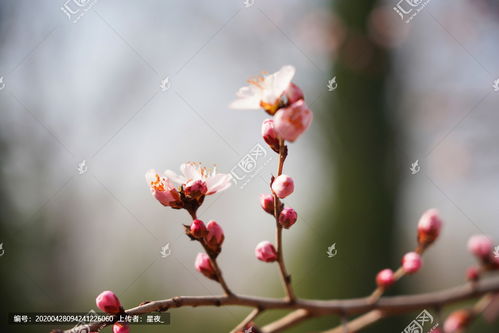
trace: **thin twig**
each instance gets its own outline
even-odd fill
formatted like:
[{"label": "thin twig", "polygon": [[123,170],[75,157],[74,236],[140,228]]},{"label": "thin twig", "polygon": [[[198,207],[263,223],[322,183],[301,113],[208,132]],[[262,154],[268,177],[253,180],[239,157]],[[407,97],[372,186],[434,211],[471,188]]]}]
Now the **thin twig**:
[{"label": "thin twig", "polygon": [[362,315],[346,324],[343,324],[335,328],[322,332],[323,333],[344,333],[345,331],[350,332],[356,332],[368,326],[369,325],[374,323],[382,318],[383,318],[383,312],[379,310],[373,310],[363,315]]},{"label": "thin twig", "polygon": [[[274,191],[272,191],[274,199],[274,214],[276,225],[276,232],[277,260],[279,267],[283,284],[287,295],[288,301],[292,302],[296,298],[291,284],[291,277],[288,273],[286,269],[283,253],[282,238],[282,227],[279,222],[279,211],[280,203],[279,199]],[[279,160],[278,164],[277,177],[282,175],[283,168],[287,153],[287,149],[283,139],[279,139]]]},{"label": "thin twig", "polygon": [[308,311],[303,309],[299,309],[292,312],[278,320],[272,323],[267,325],[262,328],[262,333],[275,333],[280,332],[285,329],[295,325],[311,317],[311,313]]},{"label": "thin twig", "polygon": [[255,308],[254,310],[249,313],[247,317],[230,332],[231,333],[236,333],[242,330],[251,322],[262,312],[259,308]]}]

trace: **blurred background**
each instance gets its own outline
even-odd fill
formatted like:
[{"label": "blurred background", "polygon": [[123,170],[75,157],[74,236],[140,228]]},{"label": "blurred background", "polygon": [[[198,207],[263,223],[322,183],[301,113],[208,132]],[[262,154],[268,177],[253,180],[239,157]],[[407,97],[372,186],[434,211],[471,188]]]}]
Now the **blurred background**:
[{"label": "blurred background", "polygon": [[[296,178],[296,192],[285,201],[298,211],[299,222],[284,233],[285,255],[298,296],[324,299],[366,296],[374,289],[374,274],[384,267],[396,268],[402,255],[415,247],[415,231],[418,218],[427,208],[438,208],[446,224],[441,238],[428,252],[421,273],[406,278],[389,293],[411,293],[437,290],[463,283],[465,269],[474,262],[464,246],[470,234],[486,233],[499,242],[499,159],[497,155],[499,94],[492,85],[499,76],[499,5],[495,0],[363,1],[213,1],[143,1],[91,0],[47,1],[0,1],[0,239],[4,253],[0,256],[1,332],[48,332],[53,326],[6,327],[7,312],[96,311],[95,298],[102,290],[114,290],[127,309],[145,300],[162,299],[178,295],[219,295],[221,288],[194,270],[193,263],[200,246],[186,239],[181,224],[190,222],[187,213],[162,207],[152,198],[143,176],[149,168],[176,170],[184,161],[200,161],[241,177],[229,190],[208,198],[198,214],[201,219],[219,221],[227,235],[219,261],[229,285],[238,293],[282,297],[278,266],[257,262],[252,251],[260,240],[274,240],[273,220],[259,208],[258,194],[268,192],[268,180],[278,161],[260,137],[260,126],[266,115],[261,111],[239,111],[227,109],[237,90],[249,78],[291,63],[298,70],[294,80],[303,90],[315,117],[310,130],[291,146],[284,172]],[[146,326],[134,329],[143,332],[228,332],[250,311],[244,307],[174,309],[169,326]],[[401,332],[418,312],[385,320],[365,332]],[[338,325],[337,318],[327,317],[304,323],[288,332],[317,332]],[[260,143],[267,152],[243,171],[240,164]],[[498,327],[478,320],[469,332],[497,332]],[[265,323],[285,313],[277,311],[263,315],[256,323]],[[168,244],[172,254],[163,259],[159,250]],[[325,251],[335,243],[337,255],[330,259]]]}]

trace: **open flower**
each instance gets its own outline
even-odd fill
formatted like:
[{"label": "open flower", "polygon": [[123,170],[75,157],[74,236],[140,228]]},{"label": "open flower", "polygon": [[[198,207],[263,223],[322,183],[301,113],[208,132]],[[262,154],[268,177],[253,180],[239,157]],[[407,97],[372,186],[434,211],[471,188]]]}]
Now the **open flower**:
[{"label": "open flower", "polygon": [[240,88],[236,94],[238,98],[230,104],[230,107],[236,109],[257,109],[262,108],[270,114],[273,115],[279,107],[282,96],[288,88],[295,73],[295,67],[288,65],[284,66],[278,71],[272,74],[254,79],[248,81],[251,85]]},{"label": "open flower", "polygon": [[165,206],[170,206],[174,208],[181,208],[182,206],[181,198],[179,193],[175,187],[168,178],[161,176],[154,170],[149,170],[145,176],[148,184],[151,190],[152,194],[159,202]]},{"label": "open flower", "polygon": [[227,189],[231,184],[232,176],[229,174],[216,173],[216,167],[210,170],[204,167],[202,167],[200,163],[189,162],[181,164],[180,169],[182,174],[178,175],[174,172],[170,170],[165,171],[166,177],[179,184],[183,187],[185,194],[189,196],[191,195],[196,196],[210,195]]}]

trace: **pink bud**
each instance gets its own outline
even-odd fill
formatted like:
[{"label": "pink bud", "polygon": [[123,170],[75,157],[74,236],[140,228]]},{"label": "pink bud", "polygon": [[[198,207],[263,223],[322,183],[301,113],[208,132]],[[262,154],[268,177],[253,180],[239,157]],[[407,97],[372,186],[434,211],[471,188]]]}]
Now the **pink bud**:
[{"label": "pink bud", "polygon": [[265,262],[272,262],[276,261],[278,257],[276,251],[274,247],[270,242],[266,241],[262,241],[256,246],[255,250],[255,254],[257,258],[258,259]]},{"label": "pink bud", "polygon": [[376,278],[376,282],[378,286],[378,287],[385,288],[389,287],[391,285],[395,282],[394,272],[390,269],[384,269],[377,274]]},{"label": "pink bud", "polygon": [[488,259],[492,250],[493,246],[491,239],[484,235],[473,235],[469,240],[467,246],[468,246],[468,250],[477,257],[481,259]]},{"label": "pink bud", "polygon": [[219,249],[224,240],[224,234],[223,230],[216,221],[211,221],[206,225],[207,233],[204,238],[208,246],[213,249]]},{"label": "pink bud", "polygon": [[281,212],[279,216],[279,221],[280,225],[287,229],[291,227],[296,221],[297,219],[297,215],[296,211],[292,208],[288,207],[285,207]]},{"label": "pink bud", "polygon": [[301,89],[295,84],[291,82],[285,92],[285,95],[287,99],[287,101],[289,105],[294,103],[300,100],[304,99],[304,95]]},{"label": "pink bud", "polygon": [[274,215],[274,199],[273,195],[269,194],[261,194],[260,197],[260,204],[263,210],[268,213],[272,215]]},{"label": "pink bud", "polygon": [[107,313],[112,314],[116,314],[121,312],[121,305],[119,300],[117,296],[111,291],[104,291],[96,297],[96,304],[98,308]]},{"label": "pink bud", "polygon": [[471,316],[468,310],[458,310],[449,315],[444,324],[444,331],[447,333],[455,333],[467,327],[470,322]]},{"label": "pink bud", "polygon": [[288,107],[280,109],[274,116],[274,127],[279,137],[290,142],[294,142],[300,135],[306,131],[312,122],[313,114],[304,102],[303,100],[299,100]]},{"label": "pink bud", "polygon": [[193,221],[190,227],[190,235],[194,237],[195,238],[200,239],[204,237],[206,235],[207,231],[205,224],[204,225],[203,221],[197,219]]},{"label": "pink bud", "polygon": [[476,281],[478,280],[480,276],[480,272],[479,268],[475,267],[469,267],[467,271],[467,280],[472,281]]},{"label": "pink bud", "polygon": [[116,322],[113,326],[113,333],[129,333],[130,331],[129,327],[127,324],[119,322]]},{"label": "pink bud", "polygon": [[438,237],[440,233],[443,224],[441,219],[436,209],[429,209],[422,215],[419,221],[418,226],[418,243],[424,247],[426,247],[433,243]]},{"label": "pink bud", "polygon": [[420,269],[422,265],[422,261],[421,257],[418,253],[414,252],[409,252],[403,256],[402,262],[402,266],[405,272],[410,274],[416,272]]},{"label": "pink bud", "polygon": [[184,191],[185,195],[189,197],[194,199],[198,199],[206,194],[208,190],[206,182],[205,182],[201,180],[191,180],[184,185]]},{"label": "pink bud", "polygon": [[215,271],[212,265],[211,260],[207,254],[203,253],[198,253],[198,254],[195,261],[195,267],[197,271],[198,271],[207,277],[214,280],[217,280]]},{"label": "pink bud", "polygon": [[168,178],[159,176],[155,170],[149,170],[145,176],[148,184],[150,188],[152,194],[162,205],[166,206],[170,206],[174,208],[182,208],[182,203],[180,195],[175,187]]},{"label": "pink bud", "polygon": [[286,197],[293,193],[294,189],[294,182],[292,178],[284,174],[279,176],[273,181],[272,185],[272,189],[276,194],[281,199]]},{"label": "pink bud", "polygon": [[264,140],[271,148],[273,150],[278,153],[279,153],[279,149],[280,145],[278,137],[274,127],[274,121],[271,119],[265,119],[262,124],[262,136]]}]

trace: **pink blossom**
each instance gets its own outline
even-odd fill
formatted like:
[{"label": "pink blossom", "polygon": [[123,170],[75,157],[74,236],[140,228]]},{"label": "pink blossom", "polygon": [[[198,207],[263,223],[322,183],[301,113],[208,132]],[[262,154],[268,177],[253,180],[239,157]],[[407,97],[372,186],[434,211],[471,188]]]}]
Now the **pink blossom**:
[{"label": "pink blossom", "polygon": [[113,326],[113,333],[129,333],[130,331],[129,327],[127,324],[119,322],[116,322]]},{"label": "pink blossom", "polygon": [[288,65],[282,67],[279,71],[272,74],[254,79],[249,81],[250,85],[240,88],[236,94],[237,95],[237,99],[229,105],[234,109],[259,109],[260,107],[267,111],[269,114],[273,115],[281,103],[281,98],[286,90],[288,88],[295,73],[295,67]]},{"label": "pink blossom", "polygon": [[266,241],[262,241],[256,246],[255,250],[255,254],[257,258],[258,259],[265,262],[272,262],[276,261],[278,257],[276,251],[274,247],[270,242]]},{"label": "pink blossom", "polygon": [[293,142],[302,134],[307,130],[311,123],[313,118],[313,114],[302,99],[289,106],[278,110],[274,117],[274,127],[279,137],[287,141]]},{"label": "pink blossom", "polygon": [[112,314],[116,314],[121,312],[121,305],[119,300],[117,296],[111,291],[104,291],[96,297],[96,304],[98,308],[107,313]]},{"label": "pink blossom", "polygon": [[436,209],[429,209],[422,215],[418,223],[418,241],[421,245],[427,246],[434,242],[438,237],[440,233],[443,223]]},{"label": "pink blossom", "polygon": [[[230,187],[232,178],[230,174],[217,173],[216,168],[208,169],[206,167],[202,167],[200,163],[189,162],[181,164],[180,169],[182,174],[178,175],[174,172],[170,170],[165,171],[165,176],[183,187],[184,191],[189,187],[197,184],[196,190],[202,190],[207,196],[224,190]],[[206,190],[205,192],[201,182],[205,182]]]},{"label": "pink blossom", "polygon": [[211,262],[211,260],[207,254],[203,253],[198,253],[198,254],[195,261],[195,266],[196,270],[204,275],[209,278],[212,279],[216,280],[216,274]]},{"label": "pink blossom", "polygon": [[272,185],[272,189],[276,194],[281,199],[286,197],[293,193],[294,189],[294,182],[292,178],[284,174],[279,176],[273,181]]},{"label": "pink blossom", "polygon": [[409,252],[403,256],[402,262],[402,266],[405,272],[411,274],[409,273],[414,273],[418,271],[421,267],[422,265],[422,261],[421,257],[418,253],[414,252]]},{"label": "pink blossom", "polygon": [[469,240],[467,246],[468,246],[468,250],[477,257],[483,259],[488,259],[492,250],[493,246],[491,239],[484,235],[473,235]]},{"label": "pink blossom", "polygon": [[149,186],[152,194],[162,205],[166,206],[170,206],[174,208],[181,208],[182,204],[179,192],[177,190],[168,178],[160,176],[155,170],[150,170],[145,174],[146,180]]},{"label": "pink blossom", "polygon": [[207,232],[204,239],[208,246],[213,249],[216,249],[220,247],[224,240],[224,234],[223,230],[218,223],[214,221],[210,221],[206,226]]},{"label": "pink blossom", "polygon": [[197,219],[193,221],[190,227],[190,235],[198,239],[202,238],[206,235],[207,231],[205,224],[204,225],[203,221]]},{"label": "pink blossom", "polygon": [[287,229],[289,228],[296,222],[297,218],[297,214],[295,210],[293,208],[289,207],[285,207],[281,212],[278,219],[281,226]]},{"label": "pink blossom", "polygon": [[394,272],[390,269],[384,269],[377,274],[376,278],[376,282],[378,286],[378,287],[385,288],[389,287],[391,285],[395,282]]},{"label": "pink blossom", "polygon": [[264,140],[274,151],[279,153],[279,149],[280,145],[278,137],[274,127],[274,123],[273,119],[265,119],[262,124],[262,136]]},{"label": "pink blossom", "polygon": [[287,99],[287,104],[292,104],[300,100],[304,99],[304,95],[302,91],[297,85],[292,82],[291,82],[285,92],[285,95]]}]

